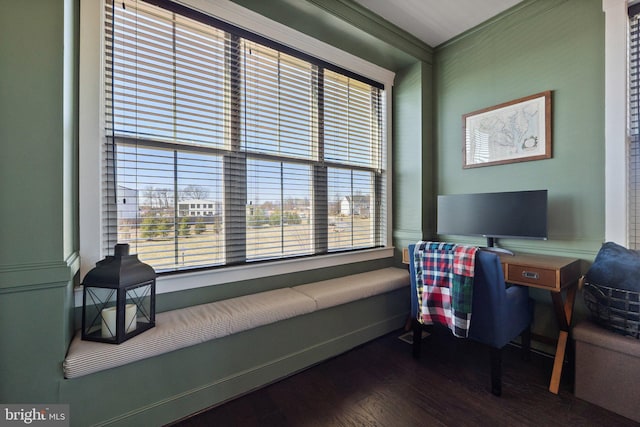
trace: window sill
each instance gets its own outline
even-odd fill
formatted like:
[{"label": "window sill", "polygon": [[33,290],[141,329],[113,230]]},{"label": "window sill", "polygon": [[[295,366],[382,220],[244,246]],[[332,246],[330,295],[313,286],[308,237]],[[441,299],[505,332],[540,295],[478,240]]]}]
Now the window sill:
[{"label": "window sill", "polygon": [[[334,254],[300,259],[285,260],[251,265],[237,266],[214,270],[197,271],[158,277],[156,284],[156,294],[161,294],[246,280],[257,279],[279,275],[309,270],[369,261],[393,257],[394,253],[394,247],[386,247],[354,252]],[[77,286],[74,291],[75,307],[82,307],[82,286]]]}]

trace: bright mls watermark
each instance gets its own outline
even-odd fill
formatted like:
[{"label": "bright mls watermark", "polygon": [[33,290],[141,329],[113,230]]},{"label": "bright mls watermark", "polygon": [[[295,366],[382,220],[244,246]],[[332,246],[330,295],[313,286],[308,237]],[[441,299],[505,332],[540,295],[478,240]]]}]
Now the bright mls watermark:
[{"label": "bright mls watermark", "polygon": [[0,427],[26,425],[40,426],[67,427],[70,425],[70,410],[68,404],[0,404]]}]

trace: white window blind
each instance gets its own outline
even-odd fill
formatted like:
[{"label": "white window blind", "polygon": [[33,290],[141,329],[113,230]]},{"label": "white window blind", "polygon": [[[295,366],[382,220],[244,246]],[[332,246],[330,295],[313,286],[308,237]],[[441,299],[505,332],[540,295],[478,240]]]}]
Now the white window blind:
[{"label": "white window blind", "polygon": [[640,5],[637,4],[629,8],[629,111],[629,137],[628,160],[628,222],[627,226],[628,232],[628,246],[633,249],[640,249],[640,129],[640,25],[639,21],[640,15]]},{"label": "white window blind", "polygon": [[229,265],[384,246],[386,216],[382,101],[385,92],[380,84],[175,3],[162,0],[108,0],[105,11],[105,128],[107,137],[104,148],[103,250],[109,254],[115,242],[129,243],[142,260],[162,272]]}]

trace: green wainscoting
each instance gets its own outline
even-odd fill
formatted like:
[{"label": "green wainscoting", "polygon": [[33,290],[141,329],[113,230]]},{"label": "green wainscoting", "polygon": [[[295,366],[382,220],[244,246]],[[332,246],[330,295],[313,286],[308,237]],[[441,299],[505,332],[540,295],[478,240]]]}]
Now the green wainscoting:
[{"label": "green wainscoting", "polygon": [[116,368],[73,379],[60,381],[60,402],[71,403],[71,418],[74,425],[84,426],[93,424],[125,426],[161,425],[222,402],[344,352],[384,334],[402,327],[408,315],[409,292],[408,288],[296,317]]},{"label": "green wainscoting", "polygon": [[78,90],[77,63],[79,2],[72,0],[31,0],[20,2],[3,2],[0,18],[0,139],[1,146],[0,165],[0,401],[8,403],[57,403],[59,381],[62,377],[62,364],[72,332],[73,279],[78,269],[77,220],[77,100]]}]

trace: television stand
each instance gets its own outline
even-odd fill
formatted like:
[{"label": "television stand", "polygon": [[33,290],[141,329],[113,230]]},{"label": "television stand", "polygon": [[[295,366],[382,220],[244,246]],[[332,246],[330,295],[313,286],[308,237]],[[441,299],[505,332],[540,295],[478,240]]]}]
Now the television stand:
[{"label": "television stand", "polygon": [[504,254],[508,255],[515,256],[515,253],[507,249],[501,248],[495,246],[497,238],[491,237],[487,237],[487,246],[485,247],[480,247],[479,249],[481,250],[495,253],[499,255]]},{"label": "television stand", "polygon": [[515,256],[515,253],[507,249],[496,247],[479,247],[478,249],[483,251],[495,253],[499,255],[506,255]]}]

